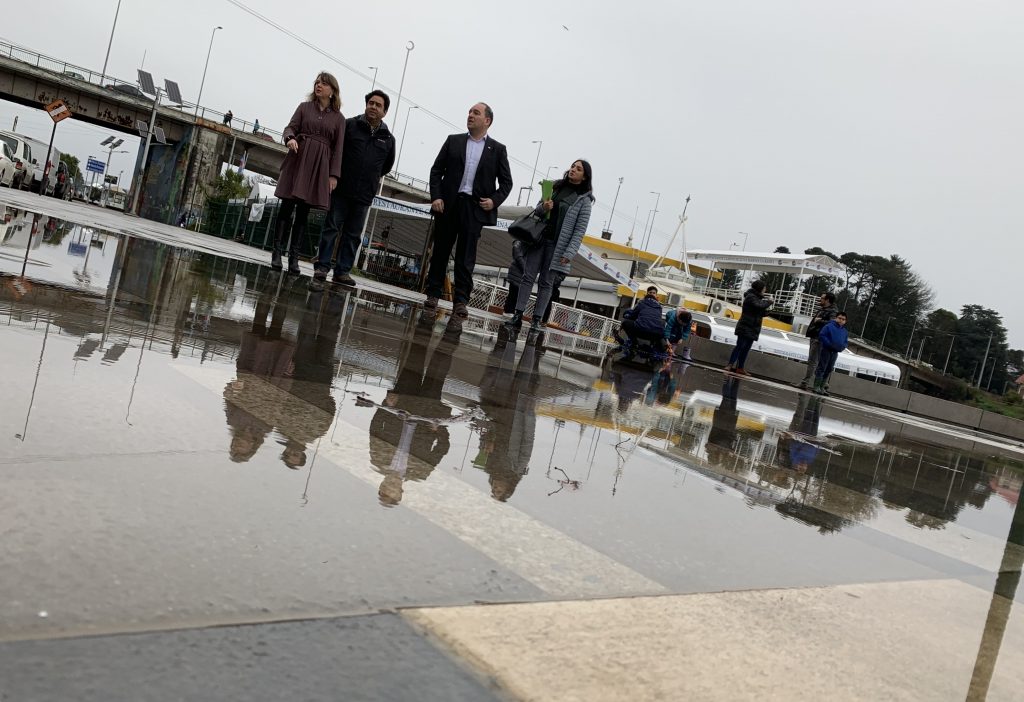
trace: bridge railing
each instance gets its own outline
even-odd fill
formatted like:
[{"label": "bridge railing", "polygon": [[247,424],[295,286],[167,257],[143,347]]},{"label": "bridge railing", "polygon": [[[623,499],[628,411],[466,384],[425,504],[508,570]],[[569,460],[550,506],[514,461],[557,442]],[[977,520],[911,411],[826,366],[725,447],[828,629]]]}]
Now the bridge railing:
[{"label": "bridge railing", "polygon": [[419,179],[409,175],[393,171],[388,175],[388,179],[407,186],[418,189],[425,192],[429,192],[429,182]]},{"label": "bridge railing", "polygon": [[[128,86],[138,88],[137,81],[125,81],[112,76],[36,52],[0,39],[0,57],[6,57],[59,75],[63,81],[79,80],[100,87]],[[269,141],[281,143],[282,131],[266,128],[261,124],[257,130],[255,123],[234,116],[230,126],[237,131],[254,134]],[[180,108],[183,113],[194,115],[209,121],[224,123],[224,113],[213,109],[201,106],[185,101]],[[152,101],[148,95],[145,100]]]}]

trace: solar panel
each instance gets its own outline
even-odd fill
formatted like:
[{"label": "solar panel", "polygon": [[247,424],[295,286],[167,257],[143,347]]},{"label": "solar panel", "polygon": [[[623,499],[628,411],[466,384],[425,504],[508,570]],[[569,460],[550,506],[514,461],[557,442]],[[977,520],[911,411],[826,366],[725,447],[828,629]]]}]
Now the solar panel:
[{"label": "solar panel", "polygon": [[167,143],[164,130],[161,127],[157,126],[154,129],[154,138],[159,144],[166,145]]},{"label": "solar panel", "polygon": [[139,85],[142,92],[156,96],[156,90],[152,75],[148,72],[138,68],[137,72]]},{"label": "solar panel", "polygon": [[136,123],[136,128],[139,133],[141,137],[145,138],[147,136],[149,129],[148,122],[139,119]]},{"label": "solar panel", "polygon": [[118,139],[112,144],[111,144],[110,148],[116,148],[120,146],[120,145],[124,143],[124,139]]},{"label": "solar panel", "polygon": [[165,93],[169,99],[170,103],[180,105],[183,103],[182,97],[179,88],[178,84],[174,81],[165,78]]},{"label": "solar panel", "polygon": [[105,139],[100,145],[105,147],[115,140],[115,137],[111,136]]}]

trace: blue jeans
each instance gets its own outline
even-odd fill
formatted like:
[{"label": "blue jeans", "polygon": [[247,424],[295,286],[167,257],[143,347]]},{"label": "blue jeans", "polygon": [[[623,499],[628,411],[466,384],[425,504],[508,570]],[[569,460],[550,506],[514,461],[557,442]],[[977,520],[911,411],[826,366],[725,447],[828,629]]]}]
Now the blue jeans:
[{"label": "blue jeans", "polygon": [[335,276],[347,274],[351,271],[359,245],[369,206],[360,204],[350,198],[342,196],[335,190],[332,194],[330,207],[321,232],[315,269],[325,274],[331,267],[331,260],[334,254],[335,243],[340,228],[341,236],[338,246]]},{"label": "blue jeans", "polygon": [[755,340],[747,337],[737,337],[737,341],[730,357],[729,364],[735,368],[740,369],[744,368],[747,357]]},{"label": "blue jeans", "polygon": [[822,347],[820,351],[817,367],[815,373],[815,380],[818,382],[824,382],[833,371],[838,355],[837,351],[827,349]]}]

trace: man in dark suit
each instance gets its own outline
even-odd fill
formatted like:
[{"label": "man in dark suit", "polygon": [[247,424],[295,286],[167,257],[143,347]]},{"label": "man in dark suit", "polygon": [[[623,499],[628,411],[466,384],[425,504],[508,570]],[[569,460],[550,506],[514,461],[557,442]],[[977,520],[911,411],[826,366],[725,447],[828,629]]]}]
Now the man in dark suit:
[{"label": "man in dark suit", "polygon": [[473,286],[472,276],[475,265],[478,239],[483,226],[497,224],[497,210],[511,192],[513,185],[506,147],[486,135],[493,120],[493,112],[486,103],[477,103],[470,108],[467,119],[468,133],[450,135],[442,147],[430,171],[430,190],[435,221],[434,243],[427,280],[426,309],[434,309],[442,293],[449,257],[455,249],[454,296],[454,315],[463,318],[468,316],[467,306]]}]

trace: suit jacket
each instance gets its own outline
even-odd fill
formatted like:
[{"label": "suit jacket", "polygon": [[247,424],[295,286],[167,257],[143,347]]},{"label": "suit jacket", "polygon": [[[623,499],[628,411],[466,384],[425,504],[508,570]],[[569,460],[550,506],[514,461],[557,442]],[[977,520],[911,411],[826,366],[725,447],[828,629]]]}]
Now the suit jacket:
[{"label": "suit jacket", "polygon": [[[484,225],[494,226],[497,222],[497,208],[508,198],[513,186],[506,146],[488,136],[475,176],[472,195],[476,217]],[[455,206],[465,169],[466,146],[469,138],[468,133],[448,135],[430,171],[430,188],[431,200],[442,199],[448,212]],[[494,209],[485,212],[477,203],[480,198],[490,198],[494,203]]]}]

